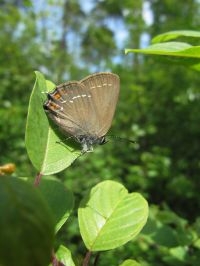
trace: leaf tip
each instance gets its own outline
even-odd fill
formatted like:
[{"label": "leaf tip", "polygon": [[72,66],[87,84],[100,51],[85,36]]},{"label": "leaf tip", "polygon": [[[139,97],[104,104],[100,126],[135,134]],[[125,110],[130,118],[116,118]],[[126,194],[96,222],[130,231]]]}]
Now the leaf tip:
[{"label": "leaf tip", "polygon": [[125,55],[129,53],[130,49],[125,49]]}]

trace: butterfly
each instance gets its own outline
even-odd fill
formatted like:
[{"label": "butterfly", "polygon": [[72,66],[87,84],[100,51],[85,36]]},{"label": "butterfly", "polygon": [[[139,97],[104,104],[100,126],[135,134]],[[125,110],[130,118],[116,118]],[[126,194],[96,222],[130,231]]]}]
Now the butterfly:
[{"label": "butterfly", "polygon": [[70,81],[59,85],[51,92],[47,94],[48,99],[46,101],[43,106],[49,118],[57,124],[60,129],[67,135],[69,135],[82,145],[82,152],[89,152],[93,150],[93,145],[100,144],[104,144],[106,141],[106,135],[111,126],[117,103],[120,89],[120,80],[118,75],[106,72],[101,72],[90,75],[79,81]]}]

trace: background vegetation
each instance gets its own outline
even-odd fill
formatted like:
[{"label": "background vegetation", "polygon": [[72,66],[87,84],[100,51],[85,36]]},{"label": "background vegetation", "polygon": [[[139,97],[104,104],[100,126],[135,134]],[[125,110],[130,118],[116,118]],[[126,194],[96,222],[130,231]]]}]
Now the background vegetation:
[{"label": "background vegetation", "polygon": [[[121,92],[116,114],[113,123],[111,134],[136,140],[136,144],[114,141],[110,141],[107,145],[96,148],[94,153],[82,156],[70,167],[57,175],[76,195],[76,205],[85,192],[102,180],[110,179],[121,182],[131,191],[138,191],[147,199],[151,207],[149,222],[141,235],[134,242],[130,242],[125,246],[112,252],[102,253],[99,265],[116,265],[125,258],[135,258],[144,265],[198,265],[200,258],[200,243],[199,239],[200,225],[199,215],[200,211],[200,158],[199,140],[200,134],[199,73],[164,58],[134,54],[124,55],[124,49],[146,46],[152,37],[166,31],[184,29],[198,30],[200,25],[200,5],[198,0],[179,1],[159,0],[135,1],[126,0],[92,1],[65,0],[41,1],[0,1],[0,76],[1,82],[0,97],[1,101],[0,116],[0,164],[11,162],[16,164],[16,175],[25,176],[35,176],[36,172],[28,159],[24,142],[24,136],[28,102],[35,78],[33,70],[40,70],[49,79],[58,84],[70,79],[80,79],[93,72],[108,70],[118,74],[121,80]],[[72,253],[77,260],[86,252],[81,241],[76,223],[71,218],[60,233],[61,242],[73,247]],[[152,20],[147,19],[150,13]]]}]

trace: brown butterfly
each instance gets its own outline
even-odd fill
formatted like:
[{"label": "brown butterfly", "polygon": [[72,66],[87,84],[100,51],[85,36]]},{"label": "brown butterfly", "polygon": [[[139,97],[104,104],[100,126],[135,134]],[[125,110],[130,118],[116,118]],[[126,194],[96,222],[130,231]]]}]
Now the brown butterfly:
[{"label": "brown butterfly", "polygon": [[52,92],[48,93],[48,99],[44,104],[44,108],[49,118],[53,120],[61,129],[66,134],[71,136],[82,145],[82,151],[85,152],[93,151],[93,144],[103,144],[106,142],[105,137],[111,125],[119,95],[120,85],[120,81],[118,75],[111,73],[102,72],[90,75],[79,81],[70,81],[57,86]]}]

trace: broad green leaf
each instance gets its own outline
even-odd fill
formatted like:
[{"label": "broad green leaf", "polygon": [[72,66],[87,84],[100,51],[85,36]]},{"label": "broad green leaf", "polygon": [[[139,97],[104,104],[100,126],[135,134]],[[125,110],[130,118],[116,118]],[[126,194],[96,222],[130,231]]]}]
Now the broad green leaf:
[{"label": "broad green leaf", "polygon": [[179,37],[187,37],[200,38],[200,31],[184,30],[179,30],[177,31],[172,31],[168,32],[158,35],[152,39],[152,43],[154,43],[167,42],[167,41],[175,39]]},{"label": "broad green leaf", "polygon": [[80,154],[80,152],[75,151],[69,146],[68,146],[62,142],[67,138],[62,135],[52,123],[50,127],[49,121],[45,113],[43,108],[43,104],[46,99],[46,94],[44,93],[51,90],[56,86],[51,82],[45,80],[43,76],[40,72],[36,72],[36,80],[30,99],[27,120],[25,140],[28,154],[31,161],[36,169],[44,175],[48,175],[59,172],[69,166]]},{"label": "broad green leaf", "polygon": [[0,235],[0,265],[9,265],[32,266],[36,265],[41,266],[48,265],[51,259],[51,254],[53,246],[54,234],[54,222],[52,214],[49,207],[39,191],[29,183],[21,179],[17,178],[8,177],[6,178],[0,178],[0,226],[1,230]]},{"label": "broad green leaf", "polygon": [[123,263],[118,266],[140,266],[142,265],[134,260],[129,259],[129,260],[124,261]]},{"label": "broad green leaf", "polygon": [[89,195],[84,198],[78,210],[79,225],[82,238],[87,248],[92,251],[97,251],[113,249],[122,245],[134,238],[142,229],[146,222],[148,214],[148,205],[145,199],[138,193],[131,193],[129,194],[125,187],[119,183],[109,180],[100,183],[92,189]]},{"label": "broad green leaf", "polygon": [[165,42],[167,43],[162,43],[150,45],[149,47],[142,49],[126,49],[125,52],[126,54],[130,52],[141,53],[145,54],[164,55],[177,57],[194,58],[200,58],[200,46],[192,46],[186,43],[176,42]]},{"label": "broad green leaf", "polygon": [[62,245],[60,245],[58,251],[57,249],[56,256],[57,260],[67,266],[75,266],[74,262],[73,262],[70,250],[69,250],[65,247]]},{"label": "broad green leaf", "polygon": [[66,221],[68,218],[73,207],[74,200],[72,192],[67,189],[59,180],[52,178],[43,178],[40,183],[39,189],[42,193],[49,205],[54,215],[56,223],[56,232],[59,232],[58,231]]}]

